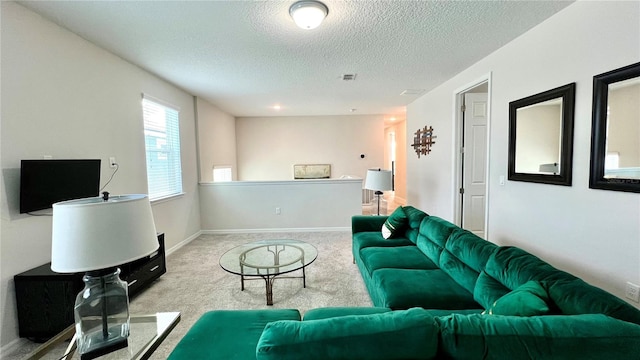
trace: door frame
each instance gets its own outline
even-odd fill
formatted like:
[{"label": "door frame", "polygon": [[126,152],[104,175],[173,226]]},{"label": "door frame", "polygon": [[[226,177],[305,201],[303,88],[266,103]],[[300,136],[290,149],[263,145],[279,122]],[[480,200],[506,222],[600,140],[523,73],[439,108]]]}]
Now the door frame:
[{"label": "door frame", "polygon": [[453,104],[454,108],[452,112],[453,116],[453,137],[452,162],[454,165],[452,168],[452,200],[454,212],[455,225],[462,226],[462,206],[461,195],[459,190],[462,186],[462,164],[463,162],[461,149],[463,133],[463,114],[461,108],[464,101],[464,94],[477,87],[486,83],[488,88],[487,93],[487,149],[485,192],[486,192],[484,238],[488,240],[489,232],[489,216],[490,188],[489,183],[490,175],[489,171],[490,165],[491,144],[490,140],[491,128],[492,80],[492,73],[489,72],[476,80],[466,85],[455,90],[453,94],[454,99]]}]

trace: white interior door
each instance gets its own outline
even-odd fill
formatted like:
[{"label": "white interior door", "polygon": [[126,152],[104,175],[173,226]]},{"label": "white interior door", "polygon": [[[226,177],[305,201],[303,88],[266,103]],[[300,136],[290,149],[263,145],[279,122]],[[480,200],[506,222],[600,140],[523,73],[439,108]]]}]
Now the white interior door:
[{"label": "white interior door", "polygon": [[462,182],[462,227],[481,237],[485,236],[487,173],[487,122],[488,110],[486,93],[466,93],[464,97],[464,124]]}]

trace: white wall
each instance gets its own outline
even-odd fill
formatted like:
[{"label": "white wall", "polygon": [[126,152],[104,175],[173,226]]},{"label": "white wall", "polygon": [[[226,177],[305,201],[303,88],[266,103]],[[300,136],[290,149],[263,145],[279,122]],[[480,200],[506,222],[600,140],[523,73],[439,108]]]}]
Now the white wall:
[{"label": "white wall", "polygon": [[[338,178],[343,175],[352,175],[364,178],[368,168],[383,167],[384,153],[384,123],[382,115],[355,115],[353,116],[338,116],[243,118],[236,118],[236,130],[238,173],[238,179],[247,181],[278,180],[293,180],[293,164],[331,164],[331,178]],[[365,154],[365,158],[361,159],[359,154]]]},{"label": "white wall", "polygon": [[[273,231],[294,230],[298,231],[333,230],[350,230],[351,216],[362,212],[361,199],[362,179],[322,179],[318,180],[263,181],[248,181],[201,184],[200,189],[202,209],[202,228],[204,232],[263,231]],[[281,212],[276,214],[276,208]]]},{"label": "white wall", "polygon": [[141,93],[146,93],[180,107],[183,184],[185,194],[181,197],[152,205],[157,231],[164,232],[168,248],[200,232],[200,221],[196,161],[194,100],[191,95],[101,49],[12,2],[2,2],[1,7],[1,120],[1,223],[0,260],[1,278],[0,287],[1,319],[0,346],[5,347],[17,339],[17,323],[13,275],[50,261],[51,217],[37,217],[18,214],[20,159],[40,159],[44,155],[50,155],[54,158],[99,158],[103,160],[102,185],[111,173],[106,160],[114,155],[121,168],[106,190],[115,194],[147,192],[141,104]]},{"label": "white wall", "polygon": [[232,166],[233,179],[237,179],[236,144],[235,118],[231,115],[221,110],[209,103],[197,97],[197,124],[200,179],[201,182],[213,182],[213,166],[220,166],[227,165]]},{"label": "white wall", "polygon": [[[432,214],[453,220],[454,190],[452,178],[454,114],[454,92],[491,72],[492,76],[489,188],[489,240],[502,245],[516,245],[541,257],[555,266],[581,277],[585,280],[623,298],[626,280],[640,285],[640,194],[588,189],[591,127],[592,77],[598,74],[640,61],[640,2],[594,2],[578,1],[409,105],[407,111],[407,128],[412,129],[432,124],[439,139],[431,154],[421,158],[408,156],[408,202]],[[575,121],[573,172],[573,186],[569,187],[510,181],[499,187],[499,176],[506,176],[508,143],[508,103],[512,101],[572,82],[577,82]]]}]

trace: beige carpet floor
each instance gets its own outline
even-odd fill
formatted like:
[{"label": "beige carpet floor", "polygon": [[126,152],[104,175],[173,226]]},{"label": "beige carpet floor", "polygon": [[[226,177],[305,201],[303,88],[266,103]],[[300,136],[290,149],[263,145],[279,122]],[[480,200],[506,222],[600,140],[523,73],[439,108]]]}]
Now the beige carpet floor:
[{"label": "beige carpet floor", "polygon": [[[167,257],[167,273],[131,301],[130,314],[145,314],[176,311],[181,312],[181,321],[155,352],[150,359],[166,359],[174,347],[198,318],[206,311],[217,309],[247,309],[292,308],[298,309],[303,313],[311,308],[339,306],[373,306],[356,265],[352,263],[350,232],[311,232],[304,233],[229,234],[223,235],[202,235]],[[266,306],[264,281],[245,281],[245,291],[240,291],[240,278],[223,270],[219,267],[219,258],[228,250],[237,245],[264,239],[298,239],[312,244],[318,249],[318,259],[306,269],[307,287],[303,288],[301,279],[276,279],[273,288],[273,306]],[[7,360],[20,359],[39,345],[25,341],[25,345],[17,352],[7,357]],[[43,359],[57,359],[64,352],[63,348],[57,355]]]}]

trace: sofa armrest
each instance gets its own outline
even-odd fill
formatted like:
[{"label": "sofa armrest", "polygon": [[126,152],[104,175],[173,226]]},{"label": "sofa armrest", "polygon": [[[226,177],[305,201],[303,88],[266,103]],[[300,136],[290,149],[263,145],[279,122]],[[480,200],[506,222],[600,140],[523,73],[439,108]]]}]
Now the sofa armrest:
[{"label": "sofa armrest", "polygon": [[382,227],[388,216],[364,215],[353,215],[352,218],[352,234],[362,232],[381,231]]}]

